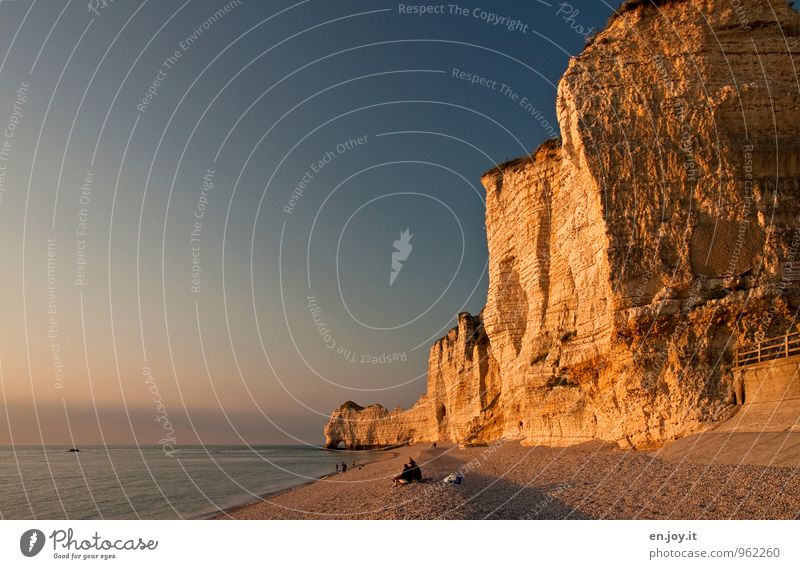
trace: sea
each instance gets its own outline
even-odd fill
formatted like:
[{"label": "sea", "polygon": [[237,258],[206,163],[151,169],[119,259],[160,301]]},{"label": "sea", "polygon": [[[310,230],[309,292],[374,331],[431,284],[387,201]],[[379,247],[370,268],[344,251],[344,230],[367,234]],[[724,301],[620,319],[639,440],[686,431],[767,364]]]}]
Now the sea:
[{"label": "sea", "polygon": [[171,457],[159,446],[111,446],[81,447],[80,452],[70,452],[67,447],[0,446],[0,519],[201,519],[242,504],[253,502],[291,487],[307,483],[334,472],[337,464],[359,465],[389,456],[385,451],[366,451],[354,452],[324,449],[311,446],[214,446],[179,448]]}]

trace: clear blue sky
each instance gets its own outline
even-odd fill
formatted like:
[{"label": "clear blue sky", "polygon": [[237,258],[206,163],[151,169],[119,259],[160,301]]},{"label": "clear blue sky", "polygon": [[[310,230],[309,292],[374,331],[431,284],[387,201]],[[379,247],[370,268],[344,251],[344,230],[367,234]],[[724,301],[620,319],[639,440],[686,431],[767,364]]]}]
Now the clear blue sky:
[{"label": "clear blue sky", "polygon": [[[79,2],[19,0],[0,3],[0,229],[3,276],[0,285],[2,395],[0,443],[156,443],[168,433],[179,444],[206,443],[322,442],[322,426],[331,410],[345,400],[408,407],[425,391],[428,346],[453,325],[458,311],[478,312],[485,302],[487,257],[481,173],[496,163],[527,153],[554,134],[556,85],[571,56],[581,51],[587,31],[602,28],[613,8],[603,2],[463,2],[451,5],[362,1],[137,1]],[[414,14],[408,6],[429,7],[432,13]]]}]

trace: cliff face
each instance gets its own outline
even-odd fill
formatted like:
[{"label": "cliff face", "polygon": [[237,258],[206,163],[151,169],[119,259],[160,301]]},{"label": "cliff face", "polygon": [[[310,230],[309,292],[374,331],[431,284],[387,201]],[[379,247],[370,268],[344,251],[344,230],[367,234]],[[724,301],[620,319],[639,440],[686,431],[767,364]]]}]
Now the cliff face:
[{"label": "cliff face", "polygon": [[731,360],[736,344],[785,331],[800,301],[797,274],[800,208],[800,85],[792,58],[799,56],[800,18],[784,1],[743,0],[739,10],[720,0],[629,2],[578,58],[573,58],[559,86],[556,105],[563,141],[547,143],[531,156],[503,165],[485,175],[490,275],[487,304],[482,317],[459,316],[459,326],[431,348],[427,392],[410,411],[378,412],[339,407],[325,429],[329,445],[368,446],[415,440],[487,441],[503,436],[521,438],[529,444],[566,444],[597,438],[645,448],[690,433],[722,418],[733,402]]},{"label": "cliff face", "polygon": [[489,440],[502,436],[503,422],[496,420],[501,386],[498,366],[491,352],[489,341],[480,316],[474,317],[465,312],[458,315],[458,326],[433,345],[429,351],[428,382],[427,393],[409,410],[397,409],[391,412],[378,404],[362,408],[352,402],[347,402],[335,410],[325,428],[326,446],[334,448],[341,443],[348,449],[365,449],[423,440],[431,441],[444,440],[464,441],[478,438]]}]

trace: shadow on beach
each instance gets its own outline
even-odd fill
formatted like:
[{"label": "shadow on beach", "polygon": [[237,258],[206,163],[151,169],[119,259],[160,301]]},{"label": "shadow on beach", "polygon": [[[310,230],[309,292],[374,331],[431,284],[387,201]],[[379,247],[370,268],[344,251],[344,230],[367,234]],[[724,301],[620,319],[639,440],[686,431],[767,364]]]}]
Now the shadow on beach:
[{"label": "shadow on beach", "polygon": [[[438,492],[455,495],[459,504],[441,513],[440,519],[544,519],[548,520],[567,519],[589,519],[589,516],[558,498],[561,493],[579,483],[569,482],[558,484],[521,484],[503,477],[480,473],[481,466],[492,462],[492,447],[484,447],[483,454],[488,455],[483,460],[480,453],[474,458],[462,458],[448,451],[452,448],[437,454],[434,449],[422,453],[420,460],[426,460],[431,474],[435,476],[435,481],[425,484],[425,499]],[[460,485],[444,483],[443,478],[450,472],[462,472],[464,477]],[[470,450],[481,451],[481,447]]]},{"label": "shadow on beach", "polygon": [[[760,466],[749,464],[704,464],[663,460],[650,453],[618,449],[615,444],[587,443],[564,448],[526,447],[512,441],[481,447],[440,446],[434,449],[422,444],[397,450],[401,455],[390,460],[368,464],[221,515],[216,517],[239,519],[506,519],[795,519],[800,511],[800,477],[793,468]],[[419,464],[426,482],[393,487],[392,480],[411,456]],[[449,474],[463,472],[463,483],[458,485],[442,482]]]}]

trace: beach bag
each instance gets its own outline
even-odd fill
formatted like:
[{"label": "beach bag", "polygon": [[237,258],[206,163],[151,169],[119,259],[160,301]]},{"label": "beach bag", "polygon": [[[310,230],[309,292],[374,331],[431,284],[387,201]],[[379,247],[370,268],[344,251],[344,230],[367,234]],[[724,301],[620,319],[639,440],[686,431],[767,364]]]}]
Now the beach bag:
[{"label": "beach bag", "polygon": [[462,483],[463,477],[460,472],[455,472],[447,476],[443,481],[450,484],[455,484],[459,485]]}]

